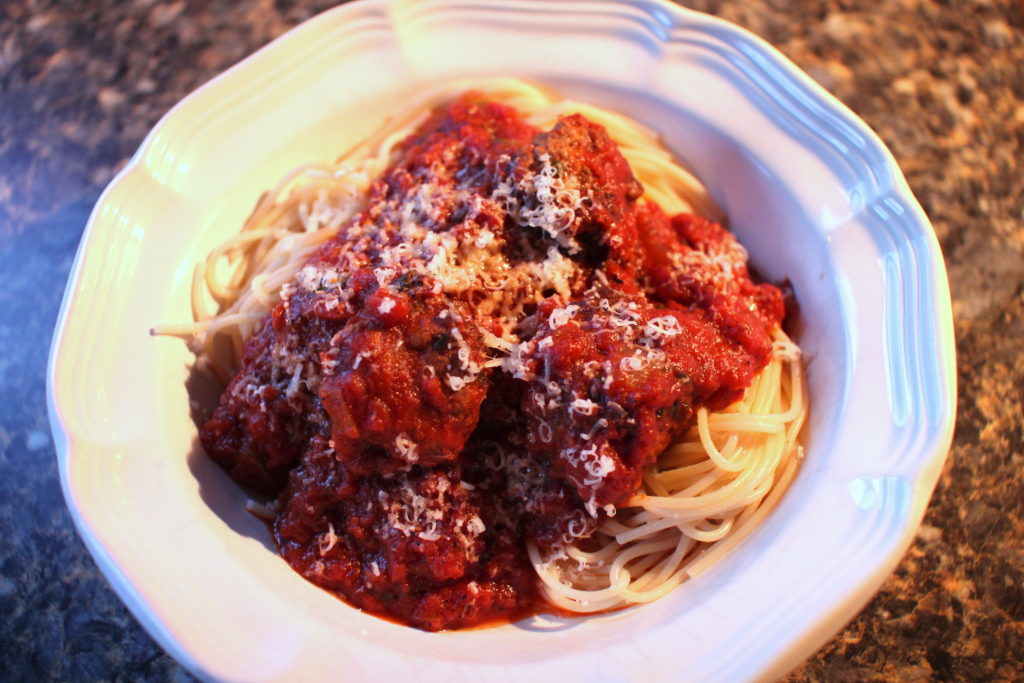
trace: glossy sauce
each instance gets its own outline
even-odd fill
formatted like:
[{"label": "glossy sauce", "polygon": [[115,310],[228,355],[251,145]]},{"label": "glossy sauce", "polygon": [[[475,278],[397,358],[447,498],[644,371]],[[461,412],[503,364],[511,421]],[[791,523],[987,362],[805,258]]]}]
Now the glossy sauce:
[{"label": "glossy sauce", "polygon": [[529,539],[543,548],[581,541],[638,488],[644,468],[690,425],[697,407],[721,408],[736,400],[772,354],[770,334],[785,314],[779,289],[750,280],[744,251],[722,226],[692,215],[669,216],[640,198],[642,189],[604,129],[574,114],[547,132],[537,131],[507,107],[467,95],[435,114],[401,145],[399,157],[373,186],[365,209],[313,257],[245,348],[243,366],[199,434],[208,453],[240,483],[277,497],[280,513],[272,527],[282,555],[301,575],[361,608],[431,631],[510,620],[544,608],[524,545]]}]

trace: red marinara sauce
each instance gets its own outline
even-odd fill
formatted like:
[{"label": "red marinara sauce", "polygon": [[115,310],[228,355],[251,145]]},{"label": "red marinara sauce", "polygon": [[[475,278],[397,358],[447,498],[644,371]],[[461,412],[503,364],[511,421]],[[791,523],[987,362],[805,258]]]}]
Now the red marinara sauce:
[{"label": "red marinara sauce", "polygon": [[771,356],[771,334],[785,316],[780,290],[751,280],[743,248],[720,225],[690,214],[671,217],[640,197],[643,190],[605,129],[579,115],[563,117],[551,131],[537,131],[508,107],[468,93],[435,113],[399,147],[398,158],[372,186],[365,209],[337,232],[282,291],[282,299],[245,346],[243,365],[199,435],[208,453],[239,482],[276,497],[280,512],[272,527],[282,555],[303,576],[360,608],[428,630],[454,629],[518,617],[545,608],[524,546],[529,540],[544,549],[583,540],[638,488],[644,467],[689,427],[697,407],[719,409],[736,400]]}]

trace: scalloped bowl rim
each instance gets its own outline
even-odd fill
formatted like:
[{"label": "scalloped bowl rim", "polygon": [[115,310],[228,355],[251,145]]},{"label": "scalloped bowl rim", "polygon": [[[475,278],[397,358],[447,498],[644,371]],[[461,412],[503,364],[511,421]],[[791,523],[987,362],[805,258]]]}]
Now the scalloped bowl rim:
[{"label": "scalloped bowl rim", "polygon": [[[691,677],[769,678],[783,674],[813,652],[864,605],[905,552],[924,512],[952,439],[956,389],[951,307],[945,271],[935,234],[888,150],[868,126],[762,39],[721,20],[657,0],[635,3],[562,1],[393,3],[370,0],[340,6],[305,22],[190,94],[165,115],[102,195],[89,219],[67,286],[52,345],[46,390],[63,491],[80,534],[112,586],[150,633],[180,662],[200,677],[221,679],[314,678],[331,670],[332,657],[318,655],[326,644],[351,653],[352,676],[404,675],[419,678],[474,674],[494,679],[523,673],[603,679],[656,674],[677,657]],[[810,344],[830,353],[810,361],[815,380],[816,446],[782,505],[733,556],[656,604],[590,619],[453,634],[421,634],[325,602],[322,594],[269,564],[255,580],[241,573],[231,591],[175,585],[139,557],[149,531],[175,537],[211,553],[209,573],[217,577],[222,552],[262,563],[266,542],[238,536],[230,511],[153,514],[134,499],[138,485],[188,494],[207,505],[229,489],[202,458],[189,457],[189,470],[144,459],[142,425],[177,439],[181,430],[149,419],[136,405],[163,408],[172,422],[180,392],[167,396],[164,385],[182,356],[161,346],[152,378],[116,336],[107,340],[84,321],[95,308],[133,333],[131,285],[158,287],[145,276],[164,277],[179,292],[189,269],[161,262],[154,250],[183,256],[186,249],[152,226],[179,214],[189,219],[216,205],[220,222],[237,224],[254,187],[266,187],[281,169],[256,170],[245,188],[204,180],[195,163],[223,154],[216,136],[220,114],[242,129],[251,123],[231,108],[260,98],[257,86],[279,80],[287,66],[326,39],[352,47],[345,59],[375,58],[387,77],[465,76],[465,64],[445,63],[444,31],[458,25],[487,27],[486,40],[528,45],[542,54],[533,61],[523,55],[512,69],[607,105],[619,103],[649,123],[686,122],[666,136],[677,152],[696,149],[690,161],[725,205],[755,258],[768,252],[788,264],[801,263],[781,241],[759,234],[728,179],[738,174],[754,187],[752,205],[807,224],[796,230],[821,276],[796,269],[798,291],[828,333],[809,329]],[[866,549],[849,556],[863,562],[795,595],[782,594],[774,608],[756,594],[755,568],[770,589],[780,590],[804,569],[778,547],[792,547],[820,561],[791,528],[818,534],[822,549],[835,542],[811,515],[829,516]],[[597,43],[637,71],[619,74],[610,56],[592,55],[606,71],[599,80],[569,58],[565,65],[544,62],[544,18],[574,19],[558,29],[570,56]],[[192,590],[205,592],[261,649],[182,618]],[[675,92],[680,72],[741,112],[708,122],[700,103]],[[266,596],[267,624],[252,624],[239,596],[255,596],[262,580],[287,584],[289,602]],[[400,96],[397,88],[353,77],[371,107]],[[660,647],[683,636],[708,646],[717,663],[685,648],[666,654]],[[765,150],[789,153],[809,186],[807,193]],[[848,443],[855,434],[865,445],[864,467],[851,464]],[[742,622],[760,604],[777,628]],[[643,66],[654,72],[648,93],[631,81]],[[852,381],[853,372],[885,385],[884,393]],[[257,151],[235,144],[236,168]],[[136,528],[122,517],[133,509],[150,525]],[[624,623],[645,637],[616,641]],[[735,609],[741,623],[730,626],[721,611]],[[327,108],[354,107],[327,95]],[[154,311],[178,311],[174,304],[155,302]],[[95,387],[115,387],[84,400]],[[776,203],[770,192],[793,192]],[[835,511],[820,504],[837,498]],[[463,33],[467,46],[480,37]],[[894,457],[871,455],[888,448]]]}]

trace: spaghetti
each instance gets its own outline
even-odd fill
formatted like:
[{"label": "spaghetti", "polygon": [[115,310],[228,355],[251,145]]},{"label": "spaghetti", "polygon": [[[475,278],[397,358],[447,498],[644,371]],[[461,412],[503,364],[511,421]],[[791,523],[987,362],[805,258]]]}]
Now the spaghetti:
[{"label": "spaghetti", "polygon": [[[740,541],[774,506],[796,471],[801,453],[797,438],[807,411],[799,349],[781,332],[782,294],[748,279],[744,249],[714,222],[723,218],[704,188],[659,145],[655,133],[616,113],[559,98],[521,80],[496,79],[432,92],[333,163],[298,167],[262,197],[241,231],[197,266],[192,291],[193,324],[156,328],[189,340],[200,359],[228,386],[221,406],[201,431],[208,452],[240,482],[279,496],[275,531],[284,556],[306,577],[359,605],[429,629],[460,627],[530,610],[535,585],[546,602],[575,613],[600,611],[656,599],[709,565]],[[367,540],[350,526],[357,520],[386,540]],[[323,504],[325,480],[333,482],[334,499]]]},{"label": "spaghetti", "polygon": [[591,539],[592,551],[570,546],[545,556],[533,545],[529,546],[530,557],[542,582],[545,599],[565,610],[582,613],[603,611],[658,599],[686,580],[704,571],[745,538],[776,505],[796,473],[802,453],[798,438],[807,411],[799,349],[781,333],[777,335],[771,362],[755,379],[742,399],[722,411],[710,414],[703,407],[698,413],[698,424],[660,455],[655,466],[645,474],[643,485],[614,519],[607,519]]}]

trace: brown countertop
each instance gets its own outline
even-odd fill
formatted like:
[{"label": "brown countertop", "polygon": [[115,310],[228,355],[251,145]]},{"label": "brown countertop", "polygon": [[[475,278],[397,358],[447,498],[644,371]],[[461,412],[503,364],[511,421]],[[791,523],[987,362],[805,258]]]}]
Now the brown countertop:
[{"label": "brown countertop", "polygon": [[[775,45],[868,122],[891,148],[938,233],[950,276],[958,347],[959,410],[954,446],[915,542],[895,572],[860,615],[791,676],[791,680],[1007,680],[1024,679],[1024,353],[1024,5],[1015,1],[888,0],[871,4],[844,0],[696,0],[683,3],[742,24]],[[79,3],[38,0],[0,6],[0,271],[7,276],[0,298],[0,390],[7,399],[0,413],[0,603],[0,680],[189,680],[189,676],[151,641],[109,589],[76,536],[62,501],[46,414],[44,387],[46,352],[67,274],[90,207],[161,115],[184,95],[292,26],[334,3],[303,0],[135,0]]]}]

